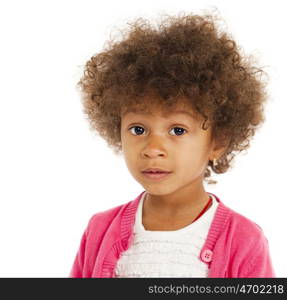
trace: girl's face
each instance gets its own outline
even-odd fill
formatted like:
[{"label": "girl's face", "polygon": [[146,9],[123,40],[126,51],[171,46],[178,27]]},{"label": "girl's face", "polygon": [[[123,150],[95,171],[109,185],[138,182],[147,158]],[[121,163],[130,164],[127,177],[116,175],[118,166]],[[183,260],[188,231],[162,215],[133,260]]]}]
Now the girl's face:
[{"label": "girl's face", "polygon": [[[127,166],[132,175],[144,188],[148,193],[158,195],[164,195],[173,193],[189,185],[194,185],[199,182],[202,183],[204,172],[209,159],[213,159],[212,153],[211,132],[210,126],[206,131],[201,128],[204,120],[195,116],[193,110],[185,108],[183,109],[174,109],[167,113],[160,110],[153,110],[149,113],[133,110],[127,112],[122,114],[121,123],[121,133],[122,149]],[[160,180],[148,178],[142,171],[147,168],[158,168],[172,172]]]}]

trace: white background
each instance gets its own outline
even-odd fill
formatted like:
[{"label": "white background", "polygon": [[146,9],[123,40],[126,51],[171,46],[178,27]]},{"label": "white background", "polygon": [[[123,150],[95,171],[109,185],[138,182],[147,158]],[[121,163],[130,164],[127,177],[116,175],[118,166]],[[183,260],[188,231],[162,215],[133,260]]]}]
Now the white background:
[{"label": "white background", "polygon": [[277,277],[287,277],[286,208],[286,128],[286,59],[287,47],[285,42],[287,23],[284,1],[176,1],[124,1],[31,1],[1,1],[0,11],[0,161],[0,277],[67,277],[79,246],[81,236],[92,214],[133,200],[144,189],[130,176],[122,157],[116,157],[103,141],[91,131],[83,113],[76,84],[82,74],[83,65],[90,57],[103,48],[105,41],[128,21],[140,16],[155,19],[159,14],[185,12],[201,13],[216,8],[225,21],[225,27],[247,54],[254,54],[270,77],[269,89],[270,99],[267,109],[266,121],[253,140],[247,154],[241,154],[235,159],[234,168],[225,174],[212,177],[220,183],[215,187],[206,186],[206,190],[217,194],[226,205],[254,221],[262,227],[269,242],[271,254]]}]

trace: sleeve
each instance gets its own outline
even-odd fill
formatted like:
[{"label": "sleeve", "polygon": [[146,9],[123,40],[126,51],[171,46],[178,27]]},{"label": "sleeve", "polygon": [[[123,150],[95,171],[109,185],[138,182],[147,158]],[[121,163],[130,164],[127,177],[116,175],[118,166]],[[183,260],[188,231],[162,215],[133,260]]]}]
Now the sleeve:
[{"label": "sleeve", "polygon": [[86,229],[83,234],[80,242],[80,246],[76,255],[72,268],[70,272],[69,277],[74,278],[82,278],[83,276],[83,270],[85,258],[86,241],[87,237],[87,229]]},{"label": "sleeve", "polygon": [[270,255],[268,241],[264,235],[262,235],[262,239],[258,244],[258,246],[253,253],[248,265],[242,273],[243,274],[239,277],[250,278],[271,278],[275,277],[275,274]]}]

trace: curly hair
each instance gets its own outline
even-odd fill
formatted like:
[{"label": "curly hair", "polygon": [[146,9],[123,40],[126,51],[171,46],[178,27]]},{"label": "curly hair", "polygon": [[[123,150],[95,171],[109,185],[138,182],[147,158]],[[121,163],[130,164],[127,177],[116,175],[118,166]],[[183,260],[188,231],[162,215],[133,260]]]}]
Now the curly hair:
[{"label": "curly hair", "polygon": [[[250,56],[240,53],[240,49],[230,35],[225,32],[221,32],[215,16],[211,14],[198,15],[192,14],[185,14],[174,16],[167,15],[157,28],[151,25],[150,21],[142,18],[138,18],[128,24],[128,29],[121,31],[124,37],[119,41],[108,40],[106,47],[99,53],[94,55],[86,62],[83,75],[77,84],[81,89],[81,96],[84,114],[88,117],[91,130],[95,130],[117,154],[121,153],[121,113],[131,108],[145,105],[144,97],[152,92],[155,96],[152,101],[164,107],[170,107],[182,97],[194,107],[195,111],[209,121],[212,127],[212,138],[225,146],[225,151],[217,160],[217,166],[210,160],[207,165],[204,175],[204,180],[211,176],[211,170],[218,174],[224,173],[229,169],[236,152],[240,152],[247,149],[256,130],[264,121],[264,104],[267,98],[266,83],[261,76],[266,73],[260,68],[256,67]],[[207,180],[208,184],[218,183],[213,180]]]}]

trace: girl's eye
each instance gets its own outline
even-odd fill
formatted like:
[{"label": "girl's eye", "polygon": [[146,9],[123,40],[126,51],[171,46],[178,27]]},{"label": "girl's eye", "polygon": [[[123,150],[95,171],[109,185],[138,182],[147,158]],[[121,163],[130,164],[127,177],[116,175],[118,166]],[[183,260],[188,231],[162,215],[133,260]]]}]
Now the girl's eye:
[{"label": "girl's eye", "polygon": [[130,130],[135,129],[136,134],[134,135],[139,135],[136,133],[142,133],[144,129],[142,128],[144,127],[138,126],[134,126],[129,129]]},{"label": "girl's eye", "polygon": [[173,127],[175,128],[171,128],[173,129],[171,130],[176,129],[175,132],[178,133],[180,134],[178,135],[182,135],[186,130],[184,128],[178,127]]},{"label": "girl's eye", "polygon": [[[134,128],[134,130],[133,134],[135,135],[139,135],[143,133],[144,130],[143,127],[139,126],[134,126],[132,127],[128,130],[133,130]],[[175,133],[176,133],[175,135],[182,135],[186,130],[183,128],[179,127],[175,127],[171,129],[174,130],[175,128]],[[171,134],[173,135],[175,134]]]}]

